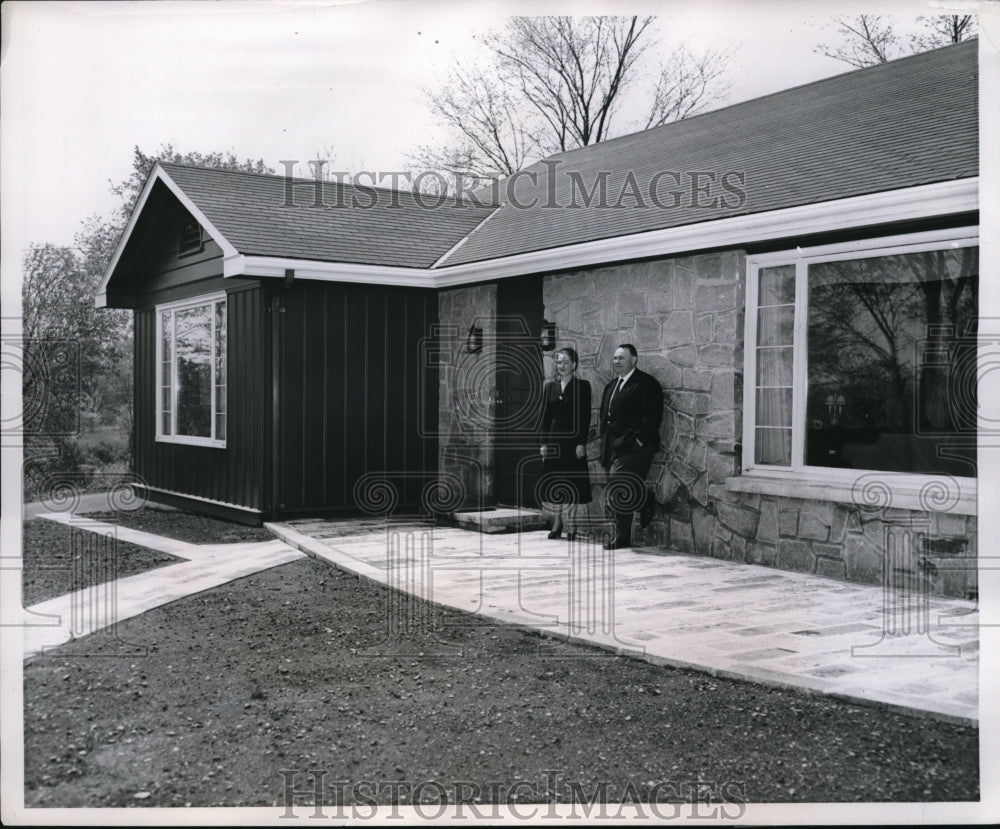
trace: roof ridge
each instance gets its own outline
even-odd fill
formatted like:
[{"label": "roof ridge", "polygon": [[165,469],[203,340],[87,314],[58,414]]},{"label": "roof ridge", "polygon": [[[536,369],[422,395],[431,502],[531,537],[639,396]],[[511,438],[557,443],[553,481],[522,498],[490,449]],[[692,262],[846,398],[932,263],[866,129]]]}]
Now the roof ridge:
[{"label": "roof ridge", "polygon": [[846,77],[868,72],[883,71],[900,63],[950,49],[965,47],[978,42],[978,36],[960,42],[903,56],[892,60],[866,67],[857,68],[795,86],[782,89],[763,95],[730,104],[656,126],[613,137],[597,143],[574,148],[549,155],[530,165],[527,169],[550,159],[563,158],[572,154],[590,151],[642,135],[687,124],[702,118],[764,101],[775,96],[783,96],[812,87],[841,81]]},{"label": "roof ridge", "polygon": [[[314,185],[318,182],[316,178],[289,176],[279,173],[265,173],[221,167],[208,167],[194,164],[158,161],[156,162],[164,169],[172,167],[205,172],[246,176],[278,181],[286,181],[290,179],[293,183]],[[319,183],[324,186],[337,187],[348,187],[354,190],[362,188],[386,193],[407,195],[415,200],[424,199],[438,199],[442,197],[410,190],[388,187],[372,184],[357,185],[351,182],[320,179]],[[478,199],[456,195],[445,195],[444,198],[456,203],[466,204],[477,207],[495,209],[499,207],[498,203],[487,204]]]}]

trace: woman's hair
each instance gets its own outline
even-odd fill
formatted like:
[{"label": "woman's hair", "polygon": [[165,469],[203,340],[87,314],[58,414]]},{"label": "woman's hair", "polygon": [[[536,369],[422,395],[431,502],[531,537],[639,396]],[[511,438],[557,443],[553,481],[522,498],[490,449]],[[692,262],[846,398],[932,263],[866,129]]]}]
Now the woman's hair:
[{"label": "woman's hair", "polygon": [[572,348],[568,347],[564,347],[557,350],[557,355],[561,353],[566,354],[575,368],[578,366],[578,359],[577,352]]}]

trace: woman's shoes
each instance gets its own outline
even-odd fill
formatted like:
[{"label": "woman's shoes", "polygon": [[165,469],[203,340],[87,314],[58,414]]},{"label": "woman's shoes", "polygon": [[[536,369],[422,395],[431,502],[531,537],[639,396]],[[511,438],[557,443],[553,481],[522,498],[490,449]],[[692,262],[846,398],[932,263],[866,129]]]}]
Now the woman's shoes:
[{"label": "woman's shoes", "polygon": [[546,537],[551,540],[555,540],[560,538],[562,534],[562,529],[561,528],[550,531]]},{"label": "woman's shoes", "polygon": [[577,532],[573,531],[574,532],[568,532],[566,536],[566,540],[569,542],[576,540],[577,536]]}]

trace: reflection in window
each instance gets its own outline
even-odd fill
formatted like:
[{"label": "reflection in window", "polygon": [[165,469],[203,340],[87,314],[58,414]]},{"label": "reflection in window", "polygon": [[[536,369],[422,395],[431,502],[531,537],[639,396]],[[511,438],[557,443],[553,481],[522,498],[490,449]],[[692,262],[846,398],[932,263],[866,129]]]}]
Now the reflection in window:
[{"label": "reflection in window", "polygon": [[969,476],[975,475],[974,451],[955,444],[956,438],[975,434],[976,418],[975,381],[966,384],[970,359],[975,378],[978,276],[978,248],[969,247],[810,264],[808,268],[808,387],[806,403],[805,464],[813,466]]},{"label": "reflection in window", "polygon": [[206,303],[161,309],[159,317],[159,377],[158,420],[161,436],[203,439],[207,441],[224,441],[226,434],[226,306],[224,297]]}]

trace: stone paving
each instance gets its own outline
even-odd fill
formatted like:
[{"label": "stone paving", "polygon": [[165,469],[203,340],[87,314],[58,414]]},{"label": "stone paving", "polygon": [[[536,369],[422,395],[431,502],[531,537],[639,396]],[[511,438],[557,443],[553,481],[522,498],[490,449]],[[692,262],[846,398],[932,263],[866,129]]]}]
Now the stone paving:
[{"label": "stone paving", "polygon": [[[829,695],[962,724],[978,724],[978,608],[974,602],[913,594],[889,594],[880,588],[701,557],[657,554],[639,549],[605,552],[595,541],[548,541],[543,531],[490,535],[413,520],[296,521],[268,525],[280,540],[256,543],[196,545],[63,513],[43,513],[46,518],[175,555],[184,561],[35,604],[24,612],[23,648],[25,659],[77,637],[113,628],[116,623],[173,601],[310,554],[344,570],[437,604],[658,664],[686,667],[724,676]],[[397,625],[427,622],[423,610],[395,602]]]},{"label": "stone paving", "polygon": [[94,585],[75,592],[38,603],[26,609],[23,618],[23,655],[27,659],[76,638],[101,631],[112,631],[117,623],[163,605],[269,568],[303,558],[304,554],[279,540],[251,543],[197,545],[64,513],[38,512],[41,517],[103,535],[115,535],[117,539],[175,555],[184,561],[109,582]]},{"label": "stone paving", "polygon": [[914,594],[889,594],[882,588],[702,557],[627,550],[605,552],[596,541],[549,541],[543,531],[488,535],[418,521],[330,521],[308,519],[266,525],[282,540],[339,568],[438,604],[659,664],[692,668],[719,675],[828,695],[961,724],[978,724],[978,609],[975,602]]}]

